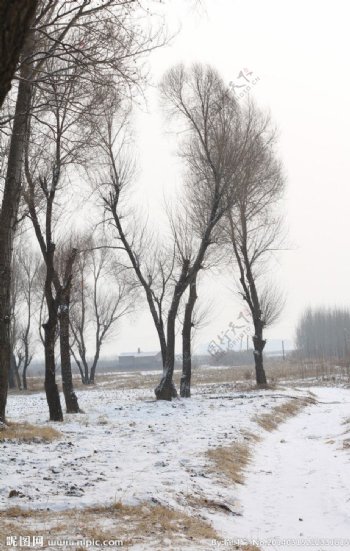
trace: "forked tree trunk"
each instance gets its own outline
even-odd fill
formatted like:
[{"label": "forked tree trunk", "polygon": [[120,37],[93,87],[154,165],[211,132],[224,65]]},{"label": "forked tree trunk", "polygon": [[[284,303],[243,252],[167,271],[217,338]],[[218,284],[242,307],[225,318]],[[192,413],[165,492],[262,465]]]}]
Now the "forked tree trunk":
[{"label": "forked tree trunk", "polygon": [[173,378],[175,359],[175,327],[178,310],[182,296],[185,291],[188,284],[186,280],[189,268],[189,260],[185,260],[182,266],[181,274],[175,286],[174,292],[170,308],[168,313],[167,322],[166,354],[165,371],[159,384],[155,389],[155,393],[157,400],[162,400],[171,401],[172,398],[177,396],[176,390],[173,382]]},{"label": "forked tree trunk", "polygon": [[13,128],[10,145],[0,218],[0,422],[5,422],[5,414],[7,398],[8,376],[11,358],[10,327],[10,302],[11,270],[13,247],[21,190],[21,176],[28,118],[31,100],[31,86],[30,81],[26,79],[26,68],[24,67],[21,76],[23,77],[19,84],[17,98]]},{"label": "forked tree trunk", "polygon": [[83,365],[84,369],[82,369],[80,365],[80,368],[79,368],[82,380],[82,382],[84,385],[88,385],[89,383],[89,367],[87,363],[85,361]]},{"label": "forked tree trunk", "polygon": [[[167,346],[163,325],[161,325],[162,326],[158,329],[158,333],[161,349],[162,365],[163,373],[163,377],[166,377],[167,369]],[[178,395],[174,382],[172,380],[171,385],[171,398],[176,398]],[[157,390],[156,388],[156,392],[157,394]]]},{"label": "forked tree trunk", "polygon": [[89,383],[89,368],[87,364],[84,367],[83,379],[82,380],[83,384],[88,385]]},{"label": "forked tree trunk", "polygon": [[253,337],[254,351],[254,359],[255,363],[256,379],[257,385],[262,386],[266,386],[267,382],[266,376],[263,364],[263,352],[266,342],[263,338],[263,328],[261,320],[254,320],[255,333]]},{"label": "forked tree trunk", "polygon": [[60,346],[61,364],[62,384],[65,400],[67,413],[79,413],[80,411],[77,397],[74,391],[73,384],[71,363],[70,350],[69,309],[70,303],[69,288],[61,297],[61,301],[59,318],[60,330]]},{"label": "forked tree trunk", "polygon": [[191,396],[191,382],[192,360],[191,342],[193,322],[192,320],[195,303],[197,299],[196,286],[196,279],[190,284],[189,298],[185,308],[184,321],[182,335],[182,360],[183,364],[182,371],[182,375],[180,383],[180,396],[186,398]]},{"label": "forked tree trunk", "polygon": [[155,389],[155,393],[157,400],[162,400],[171,401],[174,396],[174,389],[176,391],[173,381],[173,377],[175,358],[175,326],[178,304],[177,307],[172,306],[169,312],[167,327],[167,343],[166,356],[165,373],[163,370],[163,376],[159,384]]}]

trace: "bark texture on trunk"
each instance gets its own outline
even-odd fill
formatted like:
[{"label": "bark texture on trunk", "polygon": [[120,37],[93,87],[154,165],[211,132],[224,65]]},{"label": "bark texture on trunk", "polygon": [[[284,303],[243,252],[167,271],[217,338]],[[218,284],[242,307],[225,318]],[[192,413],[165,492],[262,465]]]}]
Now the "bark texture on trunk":
[{"label": "bark texture on trunk", "polygon": [[255,363],[256,379],[257,385],[262,386],[266,386],[267,382],[266,376],[263,364],[263,352],[266,342],[263,338],[263,326],[261,320],[254,320],[255,334],[253,337],[254,351],[254,359]]},{"label": "bark texture on trunk", "polygon": [[183,364],[182,371],[182,375],[180,383],[180,396],[186,398],[191,396],[191,383],[192,361],[191,341],[193,322],[193,311],[197,299],[196,284],[196,278],[190,285],[188,301],[185,308],[184,321],[182,335],[182,360]]},{"label": "bark texture on trunk", "polygon": [[15,360],[14,367],[14,373],[15,377],[16,387],[18,390],[22,390],[21,381],[20,373],[19,372],[19,368]]},{"label": "bark texture on trunk", "polygon": [[28,386],[27,385],[27,372],[28,366],[24,365],[23,368],[22,377],[22,381],[23,389],[26,390],[27,390]]},{"label": "bark texture on trunk", "polygon": [[47,255],[45,287],[45,296],[48,313],[48,321],[43,325],[44,333],[45,363],[45,389],[49,411],[51,421],[63,421],[63,416],[59,393],[56,381],[55,346],[56,334],[58,323],[58,310],[59,300],[53,298],[53,279],[54,275],[53,260],[55,249],[55,245],[49,240],[49,244],[47,248]]},{"label": "bark texture on trunk", "polygon": [[11,359],[9,367],[8,376],[8,388],[10,389],[14,389],[16,388],[16,384],[14,372],[14,361],[13,354],[11,351]]},{"label": "bark texture on trunk", "polygon": [[10,297],[13,244],[16,228],[21,191],[21,178],[28,117],[31,101],[31,83],[27,78],[28,68],[24,64],[21,74],[22,79],[19,83],[11,141],[9,151],[6,177],[5,182],[0,217],[0,421],[5,422],[5,414],[7,398],[8,374],[11,356],[10,329]]},{"label": "bark texture on trunk", "polygon": [[11,87],[11,83],[16,69],[24,42],[39,0],[0,0],[0,95],[0,109],[5,98]]},{"label": "bark texture on trunk", "polygon": [[[173,377],[175,358],[175,326],[178,307],[180,299],[179,299],[171,306],[168,317],[167,330],[167,341],[166,356],[165,371],[159,385],[155,388],[155,393],[157,400],[163,400],[170,401],[177,396],[176,389],[173,382]],[[174,397],[174,390],[176,394]]]},{"label": "bark texture on trunk", "polygon": [[50,421],[63,421],[63,416],[60,399],[58,388],[56,382],[56,376],[55,372],[56,368],[55,363],[55,342],[57,323],[57,317],[51,311],[47,323],[43,324],[45,339],[45,390],[49,409]]},{"label": "bark texture on trunk", "polygon": [[59,317],[60,329],[60,345],[61,365],[62,383],[66,406],[66,413],[79,413],[80,411],[77,397],[74,391],[72,375],[70,351],[70,328],[69,317],[70,295],[68,288],[61,296],[61,301]]},{"label": "bark texture on trunk", "polygon": [[90,376],[88,379],[88,384],[94,384],[95,382],[95,377],[96,369],[99,358],[99,353],[100,345],[97,349],[92,366],[91,365]]}]

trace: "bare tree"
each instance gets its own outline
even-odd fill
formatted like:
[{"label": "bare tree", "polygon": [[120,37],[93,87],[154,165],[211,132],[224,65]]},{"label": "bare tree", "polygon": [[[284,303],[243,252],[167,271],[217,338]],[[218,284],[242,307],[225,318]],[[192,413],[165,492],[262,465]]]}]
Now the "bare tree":
[{"label": "bare tree", "polygon": [[253,338],[256,379],[258,385],[265,385],[267,381],[263,365],[263,352],[266,342],[263,336],[263,330],[277,319],[283,308],[283,298],[271,284],[258,285],[258,281],[266,272],[266,263],[272,252],[281,246],[281,222],[276,210],[284,188],[284,180],[281,165],[275,154],[276,135],[271,126],[270,118],[261,113],[253,104],[248,104],[245,111],[244,124],[249,145],[249,154],[241,168],[239,185],[237,189],[236,201],[227,218],[230,238],[235,259],[238,267],[240,291],[250,310],[254,327],[254,334]]},{"label": "bare tree", "polygon": [[[135,298],[134,285],[128,279],[124,267],[119,264],[112,251],[105,246],[94,246],[94,242],[84,243],[89,247],[79,253],[73,283],[72,309],[70,319],[72,333],[71,350],[81,376],[83,384],[94,384],[96,371],[103,345],[114,335],[121,318],[130,312],[133,307]],[[94,341],[94,350],[91,362],[88,357],[88,343],[90,339]]]},{"label": "bare tree", "polygon": [[[173,393],[173,377],[175,354],[175,327],[179,307],[183,294],[202,268],[209,248],[216,240],[215,230],[234,200],[234,191],[239,168],[245,153],[245,140],[241,138],[240,111],[234,98],[215,71],[210,68],[197,65],[187,71],[181,65],[168,72],[162,83],[162,95],[173,116],[180,117],[185,124],[187,139],[182,152],[188,168],[188,176],[185,187],[182,214],[175,215],[171,222],[173,241],[170,269],[165,270],[157,269],[157,279],[163,281],[160,294],[154,291],[154,275],[146,270],[147,264],[141,265],[140,254],[146,254],[139,245],[136,251],[134,235],[126,229],[122,203],[130,175],[130,163],[126,162],[119,145],[117,148],[118,132],[114,134],[111,118],[107,121],[107,130],[101,138],[101,146],[106,159],[107,170],[100,182],[100,193],[107,211],[111,215],[120,245],[126,252],[132,267],[145,292],[149,307],[160,339],[164,365],[163,377],[155,390],[157,399],[171,400]],[[165,328],[163,307],[165,295],[168,303]]]},{"label": "bare tree", "polygon": [[[164,372],[166,368],[166,362],[167,348],[165,323],[164,319],[169,299],[169,288],[173,281],[176,257],[174,247],[166,247],[151,235],[147,229],[146,224],[142,224],[132,216],[124,216],[124,200],[128,200],[126,192],[134,177],[134,162],[127,152],[127,136],[128,112],[125,113],[119,102],[114,102],[113,98],[106,113],[104,126],[100,124],[96,131],[99,138],[99,146],[103,153],[103,158],[97,179],[97,190],[102,202],[106,226],[113,234],[117,242],[114,248],[125,252],[129,262],[125,267],[132,268],[139,286],[143,289],[159,340]],[[174,385],[172,384],[171,392],[173,397],[177,395]]]},{"label": "bare tree", "polygon": [[[45,334],[45,387],[50,413],[50,419],[58,421],[62,419],[62,412],[59,400],[59,395],[55,379],[55,337],[58,323],[60,319],[61,368],[64,394],[67,413],[76,413],[80,411],[77,399],[73,389],[69,350],[69,301],[73,267],[78,252],[72,245],[65,256],[65,265],[59,274],[56,258],[56,245],[53,238],[57,213],[57,193],[61,190],[67,176],[68,167],[80,161],[82,148],[89,138],[88,126],[84,125],[84,113],[90,109],[93,99],[82,85],[75,67],[70,70],[66,68],[65,79],[48,78],[46,89],[42,90],[38,100],[43,106],[40,113],[36,115],[29,127],[27,146],[25,152],[25,163],[26,189],[24,195],[30,217],[46,267],[45,296],[48,320],[43,326]],[[82,137],[85,130],[84,140]]]}]

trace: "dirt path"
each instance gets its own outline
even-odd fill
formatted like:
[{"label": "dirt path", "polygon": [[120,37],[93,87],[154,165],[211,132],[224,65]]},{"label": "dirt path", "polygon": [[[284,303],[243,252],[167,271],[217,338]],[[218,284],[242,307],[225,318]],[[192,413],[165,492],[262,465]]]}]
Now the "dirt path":
[{"label": "dirt path", "polygon": [[[280,426],[278,430],[267,434],[266,438],[257,446],[253,462],[249,468],[244,486],[240,487],[237,497],[241,507],[242,515],[231,520],[230,524],[223,527],[226,537],[255,538],[266,540],[271,538],[308,540],[308,542],[288,542],[288,546],[281,543],[259,542],[262,550],[275,549],[322,551],[336,548],[350,550],[350,451],[342,446],[345,439],[349,437],[350,424],[344,425],[344,421],[350,418],[350,390],[331,388],[320,388],[315,391],[319,403],[309,408]],[[341,541],[336,544],[330,540],[336,538]],[[310,539],[319,539],[313,546]],[[321,539],[329,539],[323,543]]]}]

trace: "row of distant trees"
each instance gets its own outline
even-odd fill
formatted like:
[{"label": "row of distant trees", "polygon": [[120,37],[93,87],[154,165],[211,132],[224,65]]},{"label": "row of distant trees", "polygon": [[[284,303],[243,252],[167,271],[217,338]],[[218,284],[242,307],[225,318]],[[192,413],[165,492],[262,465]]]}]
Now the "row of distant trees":
[{"label": "row of distant trees", "polygon": [[[234,266],[239,293],[251,316],[256,377],[258,385],[266,385],[263,357],[265,328],[277,319],[283,302],[274,286],[266,283],[266,267],[271,255],[280,245],[280,220],[277,209],[284,187],[283,171],[276,153],[276,133],[269,117],[252,103],[240,104],[214,68],[198,65],[188,68],[178,65],[167,72],[159,86],[163,107],[176,134],[185,175],[182,186],[168,212],[168,227],[157,231],[142,216],[135,201],[137,164],[134,152],[131,119],[135,92],[144,90],[145,80],[137,62],[139,58],[164,43],[162,26],[154,32],[137,24],[143,6],[130,1],[106,0],[99,2],[38,2],[16,66],[16,81],[4,102],[1,114],[1,171],[3,191],[0,226],[0,421],[4,422],[11,357],[16,349],[18,362],[25,352],[24,336],[38,308],[45,356],[45,389],[51,420],[62,420],[63,414],[56,378],[56,353],[59,346],[63,389],[67,413],[79,412],[78,400],[73,387],[71,356],[75,358],[84,382],[93,382],[101,345],[110,329],[135,304],[135,292],[147,304],[159,341],[163,364],[163,374],[155,392],[157,399],[170,401],[177,393],[173,381],[176,336],[180,317],[182,326],[183,369],[180,392],[183,397],[190,396],[191,372],[191,345],[197,299],[206,300],[205,289],[201,287],[202,272],[215,266]],[[18,262],[25,271],[20,242],[30,243],[34,237],[41,259],[41,268],[37,268],[38,293],[32,291],[27,319],[19,330],[13,297]],[[87,365],[87,324],[92,316],[94,320],[95,357],[91,366]],[[70,209],[84,216],[84,230],[78,231]],[[27,301],[28,279],[19,301]],[[88,202],[89,209],[82,209],[82,199]],[[152,211],[148,218],[157,218]],[[36,293],[40,304],[35,305]]]},{"label": "row of distant trees", "polygon": [[296,345],[299,355],[307,359],[314,359],[345,360],[349,361],[350,355],[350,310],[343,308],[308,308],[304,313],[299,321],[296,331]]}]

